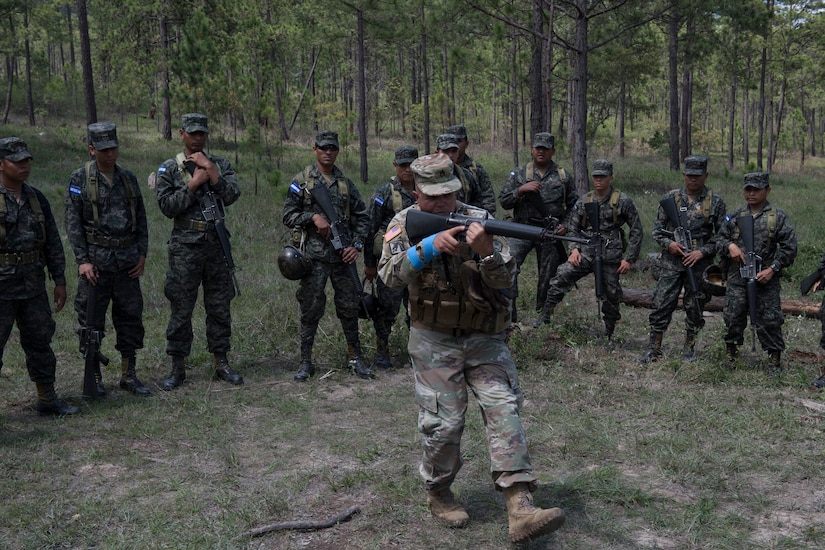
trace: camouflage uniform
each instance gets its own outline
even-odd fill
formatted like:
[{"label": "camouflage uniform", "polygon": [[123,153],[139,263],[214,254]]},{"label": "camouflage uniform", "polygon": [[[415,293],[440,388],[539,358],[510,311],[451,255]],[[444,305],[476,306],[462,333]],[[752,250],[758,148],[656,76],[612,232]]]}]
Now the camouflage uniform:
[{"label": "camouflage uniform", "polygon": [[[336,313],[341,322],[346,342],[360,357],[360,341],[358,331],[359,298],[348,264],[344,263],[340,252],[335,250],[330,239],[320,237],[312,220],[314,214],[323,214],[307,188],[307,183],[326,186],[337,214],[342,218],[347,218],[353,242],[357,248],[367,241],[370,220],[367,209],[354,183],[335,165],[331,184],[327,182],[315,163],[294,176],[284,202],[283,223],[295,232],[306,234],[303,246],[304,256],[312,261],[312,273],[301,279],[296,296],[300,306],[301,318],[300,335],[302,360],[310,361],[311,352],[318,324],[324,313],[326,304],[325,288],[328,278],[332,281]],[[341,183],[346,188],[347,198],[341,194]]]},{"label": "camouflage uniform", "polygon": [[[465,153],[459,165],[470,173],[477,184],[481,194],[480,204],[468,203],[480,207],[489,212],[491,216],[495,217],[496,213],[496,199],[490,177],[483,165],[479,163]],[[459,140],[463,139],[467,139],[466,129],[464,125],[454,125],[447,128],[445,133],[455,135]]]},{"label": "camouflage uniform", "polygon": [[[756,333],[762,348],[769,353],[784,351],[785,345],[781,328],[784,322],[780,299],[780,270],[792,266],[797,254],[797,241],[794,229],[786,213],[766,202],[763,208],[754,218],[754,252],[762,258],[763,267],[772,266],[777,273],[767,284],[757,284],[758,319],[756,323]],[[726,325],[725,343],[729,346],[738,346],[743,344],[749,313],[747,293],[747,281],[741,277],[739,261],[731,261],[728,268],[726,298],[724,317]],[[717,250],[722,258],[730,258],[728,247],[732,242],[747,253],[736,221],[743,215],[749,215],[749,207],[745,206],[728,215],[719,232]],[[771,232],[768,225],[775,225],[775,229]]]},{"label": "camouflage uniform", "polygon": [[[499,201],[503,209],[512,209],[515,222],[541,227],[545,225],[541,213],[532,202],[531,197],[517,194],[519,187],[532,179],[542,182],[541,198],[549,215],[558,219],[561,224],[569,229],[569,219],[578,197],[573,180],[556,163],[551,160],[543,175],[534,171],[534,177],[528,179],[528,171],[533,172],[532,162],[511,172],[499,195]],[[538,277],[535,309],[540,311],[545,302],[550,281],[565,258],[565,248],[559,241],[546,240],[539,242],[523,239],[509,238],[509,245],[519,271],[529,252],[535,248],[538,267]],[[514,286],[514,296],[518,297],[518,274]]]},{"label": "camouflage uniform", "polygon": [[[175,357],[185,357],[190,354],[193,338],[192,317],[198,294],[198,287],[203,285],[203,297],[206,314],[206,334],[208,350],[215,354],[226,354],[231,348],[231,301],[235,295],[234,285],[213,223],[206,223],[198,198],[205,190],[205,186],[192,194],[184,180],[184,176],[176,158],[167,159],[159,168],[156,189],[158,203],[163,215],[175,221],[168,244],[169,262],[164,291],[171,304],[171,313],[166,333],[167,341],[166,354]],[[210,185],[226,206],[236,203],[241,193],[235,171],[226,159],[207,154],[220,173],[218,183]]]},{"label": "camouflage uniform", "polygon": [[[712,296],[700,291],[695,299],[691,292],[686,269],[682,262],[682,257],[668,253],[668,247],[673,240],[672,227],[661,204],[658,209],[652,232],[652,237],[662,249],[660,264],[660,272],[654,295],[655,310],[649,316],[650,332],[663,333],[667,330],[677,305],[680,292],[684,288],[683,307],[686,315],[685,326],[688,332],[695,335],[705,324],[701,311]],[[691,201],[684,190],[673,190],[664,195],[663,200],[674,201],[684,217],[681,222],[693,239],[692,248],[703,251],[703,258],[693,266],[693,271],[700,284],[702,274],[707,267],[712,264],[716,251],[716,235],[726,215],[726,207],[722,198],[705,187],[695,201]],[[710,213],[704,212],[704,206],[707,200],[710,194]],[[697,299],[700,311],[694,306]]]},{"label": "camouflage uniform", "polygon": [[[135,357],[135,350],[143,348],[144,328],[142,320],[143,302],[139,278],[129,276],[129,270],[137,264],[141,256],[146,257],[148,252],[148,229],[145,210],[140,188],[134,174],[117,165],[112,183],[99,170],[95,162],[90,162],[88,175],[85,167],[75,170],[71,175],[65,202],[65,228],[78,265],[92,263],[99,272],[96,287],[96,318],[104,321],[109,302],[112,301],[112,319],[117,339],[116,348],[124,358]],[[79,277],[77,294],[74,305],[80,327],[85,327],[89,281],[84,277]],[[97,179],[97,204],[93,205],[89,191],[89,178]],[[132,200],[126,186],[131,186]],[[131,218],[133,207],[135,219]]]},{"label": "camouflage uniform", "polygon": [[[34,382],[51,384],[55,382],[56,359],[50,344],[55,331],[55,322],[52,316],[52,305],[46,290],[45,267],[56,286],[65,286],[65,258],[60,235],[48,201],[40,191],[24,183],[19,202],[0,184],[0,199],[3,203],[5,242],[0,244],[0,364],[2,369],[2,352],[16,321],[20,335],[20,342],[26,356],[26,364],[30,379]],[[38,200],[44,217],[45,235],[37,212],[32,209],[30,200]],[[34,254],[39,250],[37,257],[18,261],[14,254]]]},{"label": "camouflage uniform", "polygon": [[[485,209],[493,216],[495,215],[496,206],[494,197],[487,197],[475,175],[472,171],[457,164],[453,164],[453,168],[454,176],[461,181],[461,187],[456,193],[456,199],[470,205]],[[458,150],[457,136],[453,134],[442,134],[437,137],[437,147],[438,151],[443,152],[452,149]]]},{"label": "camouflage uniform", "polygon": [[[821,324],[821,336],[819,344],[822,349],[825,350],[825,297],[823,297],[818,313]],[[812,387],[817,390],[821,390],[825,389],[825,368],[820,367],[819,372],[820,376],[811,383]],[[818,265],[817,273],[821,287],[823,283],[823,278],[825,278],[825,251]],[[807,291],[802,292],[807,293]]]},{"label": "camouflage uniform", "polygon": [[[616,207],[616,219],[614,223],[614,212],[610,203],[614,189],[611,185],[610,191],[599,202],[600,223],[599,224],[602,240],[606,242],[603,249],[603,282],[605,295],[602,310],[607,336],[611,335],[617,321],[621,319],[620,306],[622,291],[618,269],[622,259],[632,264],[636,262],[640,252],[643,235],[643,228],[637,211],[631,198],[624,193],[620,193]],[[566,262],[559,267],[556,276],[551,279],[544,308],[545,314],[549,314],[563,298],[574,286],[577,281],[587,275],[594,272],[595,251],[591,245],[573,243],[570,249],[578,249],[581,254],[581,262],[578,267]],[[574,206],[570,220],[568,235],[587,238],[590,221],[585,222],[586,214],[584,204],[591,200],[589,194],[578,200]],[[629,226],[626,249],[623,225]]]},{"label": "camouflage uniform", "polygon": [[[412,205],[416,202],[412,192],[403,187],[395,175],[389,181],[381,186],[376,192],[370,204],[370,227],[364,252],[364,266],[376,267],[380,256],[380,248],[376,249],[375,243],[379,244],[383,243],[383,236],[391,220],[397,212]],[[406,303],[407,289],[396,289],[388,287],[379,277],[376,283],[378,301],[377,306],[373,319],[376,335],[379,345],[384,345],[389,338],[394,321],[398,314],[402,302]],[[396,193],[401,201],[400,209],[396,210],[395,198]]]}]

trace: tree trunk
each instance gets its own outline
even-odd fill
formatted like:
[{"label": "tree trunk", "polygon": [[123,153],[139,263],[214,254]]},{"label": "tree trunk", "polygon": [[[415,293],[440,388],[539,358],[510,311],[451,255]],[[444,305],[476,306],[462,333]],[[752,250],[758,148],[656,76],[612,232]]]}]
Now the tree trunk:
[{"label": "tree trunk", "polygon": [[738,84],[737,76],[735,73],[732,78],[730,93],[730,108],[728,130],[728,170],[733,170],[734,166],[734,137],[736,105],[737,88]]},{"label": "tree trunk", "polygon": [[626,84],[624,80],[621,81],[619,92],[617,110],[617,138],[619,150],[619,157],[624,159],[625,155],[625,104]]},{"label": "tree trunk", "polygon": [[542,62],[544,57],[543,53],[544,41],[542,31],[543,23],[542,0],[534,0],[532,4],[532,26],[533,34],[530,41],[532,51],[531,55],[530,104],[530,133],[534,134],[542,131],[546,128],[545,103],[543,71]]},{"label": "tree trunk", "polygon": [[165,15],[159,15],[159,37],[161,45],[163,58],[163,65],[160,76],[161,98],[162,138],[167,141],[171,141],[172,137],[171,107],[170,100],[169,50],[169,45],[167,20]]},{"label": "tree trunk", "polygon": [[356,11],[357,25],[357,84],[356,89],[358,117],[358,124],[360,155],[360,174],[362,183],[367,183],[368,179],[367,140],[366,101],[365,46],[363,7],[360,1]]},{"label": "tree trunk", "polygon": [[575,64],[573,70],[573,116],[572,120],[573,132],[573,170],[577,192],[581,195],[586,194],[589,188],[589,181],[587,177],[587,162],[586,131],[587,109],[587,78],[588,56],[588,20],[586,10],[587,4],[586,0],[577,0],[578,8],[576,12],[574,47]]},{"label": "tree trunk", "polygon": [[[749,119],[750,115],[749,108],[749,90],[748,85],[744,86],[743,101],[743,118],[742,122],[743,126],[743,162],[744,170],[748,171],[749,161],[749,128],[750,130]],[[750,66],[750,56],[747,62],[746,79],[749,79],[751,75]]]},{"label": "tree trunk", "polygon": [[31,59],[30,42],[28,38],[29,16],[29,11],[27,6],[24,10],[24,28],[26,31],[26,38],[24,42],[25,63],[26,83],[26,102],[29,122],[30,126],[35,126],[35,120],[34,105],[32,89],[32,74]]},{"label": "tree trunk", "polygon": [[81,61],[82,67],[86,117],[87,124],[91,124],[97,121],[96,104],[92,68],[86,4],[86,0],[77,0],[78,23],[81,51]]},{"label": "tree trunk", "polygon": [[551,82],[553,63],[553,47],[552,40],[554,29],[555,1],[550,0],[548,24],[548,29],[545,41],[547,63],[545,69],[545,104],[546,126],[539,131],[552,131],[553,120],[552,107],[552,80]]},{"label": "tree trunk", "polygon": [[430,118],[429,95],[429,82],[427,56],[427,37],[426,20],[423,1],[420,6],[420,15],[422,27],[421,36],[422,84],[422,90],[424,117],[424,126],[423,130],[425,155],[430,153]]},{"label": "tree trunk", "polygon": [[[8,122],[13,91],[14,75],[14,67],[15,59],[12,54],[7,53],[5,56],[7,76],[8,80],[3,117],[3,124],[7,124]],[[11,24],[11,17],[10,22]]]},{"label": "tree trunk", "polygon": [[[781,305],[782,311],[787,315],[797,316],[801,315],[807,318],[818,319],[819,306],[819,302],[813,302],[801,300],[782,300]],[[630,306],[651,309],[655,307],[653,298],[654,290],[624,288],[623,293],[622,302]],[[720,312],[724,310],[725,299],[724,296],[715,296],[704,306],[704,311],[713,312]],[[678,308],[682,309],[682,296],[680,295],[678,304]]]},{"label": "tree trunk", "polygon": [[761,171],[763,168],[763,148],[764,138],[765,116],[765,107],[766,101],[765,88],[767,57],[767,47],[763,47],[761,57],[759,96],[758,131],[757,156],[757,168]]},{"label": "tree trunk", "polygon": [[518,147],[519,143],[518,136],[518,75],[516,59],[517,59],[517,41],[514,30],[511,36],[511,118],[511,143],[513,158],[513,167],[519,166]]},{"label": "tree trunk", "polygon": [[670,119],[669,142],[669,151],[670,169],[674,171],[678,171],[680,167],[680,160],[679,156],[680,150],[679,105],[678,74],[678,42],[679,20],[678,14],[674,8],[669,21],[669,47],[668,51],[669,61],[669,93]]},{"label": "tree trunk", "polygon": [[776,161],[777,151],[783,116],[787,84],[787,80],[784,76],[780,88],[780,95],[778,108],[774,111],[775,121],[775,128],[772,129],[771,146],[769,150],[768,165],[768,171],[772,171],[771,170]]}]

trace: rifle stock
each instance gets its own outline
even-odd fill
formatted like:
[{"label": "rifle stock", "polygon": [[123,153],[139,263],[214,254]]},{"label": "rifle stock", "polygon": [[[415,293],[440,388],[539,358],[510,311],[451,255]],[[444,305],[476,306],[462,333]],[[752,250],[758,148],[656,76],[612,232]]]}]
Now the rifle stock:
[{"label": "rifle stock", "polygon": [[591,232],[591,243],[594,249],[594,285],[596,297],[601,300],[604,296],[603,273],[603,241],[600,232],[600,206],[597,201],[583,202]]},{"label": "rifle stock", "polygon": [[[669,221],[673,228],[672,234],[673,240],[680,244],[686,254],[692,252],[692,237],[689,230],[685,227],[674,200],[669,197],[661,199],[660,204],[666,214]],[[694,297],[694,306],[700,316],[702,309],[699,303],[699,299],[698,295],[700,290],[695,272],[692,266],[685,266],[686,276],[687,274],[689,288]]]},{"label": "rifle stock", "polygon": [[471,223],[480,223],[487,234],[536,241],[552,239],[589,244],[589,239],[557,235],[548,229],[524,224],[499,220],[492,218],[478,218],[455,213],[444,215],[435,214],[412,209],[407,212],[406,225],[407,235],[411,242],[417,242],[428,236],[453,227],[461,226],[468,228]]},{"label": "rifle stock", "polygon": [[756,276],[762,268],[762,258],[754,253],[754,221],[752,215],[748,214],[737,218],[737,224],[740,230],[741,237],[746,250],[746,261],[744,265],[740,267],[740,276],[747,281],[747,293],[752,340],[752,351],[755,351],[756,331],[758,316],[757,291],[757,281]]},{"label": "rifle stock", "polygon": [[84,348],[84,372],[82,392],[84,397],[93,398],[98,398],[96,375],[100,368],[100,364],[109,365],[109,359],[101,353],[100,349],[102,337],[102,331],[98,328],[98,324],[95,306],[97,287],[89,282],[88,288],[85,325],[81,330],[81,338]]}]

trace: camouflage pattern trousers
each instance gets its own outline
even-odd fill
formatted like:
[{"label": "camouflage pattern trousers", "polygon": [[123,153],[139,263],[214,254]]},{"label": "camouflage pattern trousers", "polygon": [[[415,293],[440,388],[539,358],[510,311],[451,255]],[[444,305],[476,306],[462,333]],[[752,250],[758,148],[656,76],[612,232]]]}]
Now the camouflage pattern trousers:
[{"label": "camouflage pattern trousers", "polygon": [[[543,307],[546,299],[550,281],[556,274],[558,268],[565,258],[564,250],[555,241],[547,240],[537,243],[531,240],[508,238],[511,255],[514,259],[520,274],[521,267],[530,251],[535,249],[538,268],[538,276],[536,300],[536,310],[540,311]],[[513,286],[514,294],[514,310],[515,308],[515,299],[518,295],[518,275]]]},{"label": "camouflage pattern trousers", "polygon": [[[757,308],[756,334],[763,350],[768,352],[785,350],[785,345],[781,328],[784,322],[784,315],[781,308],[779,278],[775,277],[766,284],[757,284]],[[744,332],[747,326],[749,315],[749,309],[746,285],[733,283],[729,279],[726,294],[725,305],[723,314],[727,330],[724,338],[725,344],[742,345],[744,340]]]},{"label": "camouflage pattern trousers", "polygon": [[428,490],[439,490],[450,486],[462,465],[460,442],[464,430],[468,401],[468,389],[472,391],[480,407],[486,430],[493,482],[498,490],[520,482],[529,483],[533,489],[536,485],[519,411],[523,398],[517,383],[516,368],[502,333],[495,335],[476,333],[458,337],[413,326],[410,332],[408,351],[414,368],[416,400],[419,406],[418,429],[423,435],[423,458],[419,470]]},{"label": "camouflage pattern trousers", "polygon": [[821,332],[820,347],[825,350],[825,297],[823,297],[823,300],[820,306],[819,312],[819,316],[821,323]]},{"label": "camouflage pattern trousers", "polygon": [[302,346],[312,345],[318,325],[325,311],[326,303],[326,296],[325,289],[327,280],[331,280],[334,292],[334,300],[337,317],[340,319],[347,344],[359,345],[358,323],[359,297],[348,265],[342,262],[331,263],[317,260],[312,260],[312,272],[301,279],[296,295],[300,307],[301,319],[300,337]]},{"label": "camouflage pattern trousers", "polygon": [[374,283],[376,285],[377,305],[373,320],[376,336],[379,341],[387,341],[391,333],[394,322],[400,310],[402,303],[408,304],[408,288],[398,289],[388,287],[379,277]]},{"label": "camouflage pattern trousers", "polygon": [[[550,287],[548,291],[546,306],[551,309],[556,306],[573,287],[577,281],[589,274],[594,273],[593,263],[588,257],[582,256],[579,267],[566,262],[559,267],[556,275],[550,282]],[[617,270],[620,264],[604,262],[602,270],[602,276],[605,299],[602,305],[602,312],[605,323],[610,322],[615,325],[616,321],[621,320],[620,305],[623,293]]]},{"label": "camouflage pattern trousers", "polygon": [[171,314],[166,333],[167,341],[166,354],[187,357],[190,353],[193,339],[192,316],[197,299],[199,286],[203,285],[203,298],[206,317],[206,329],[207,345],[209,353],[227,353],[230,349],[231,327],[231,301],[235,294],[233,283],[219,243],[215,241],[183,244],[175,241],[169,242],[169,267],[164,288],[165,295],[170,302]]},{"label": "camouflage pattern trousers", "polygon": [[[683,308],[686,314],[685,323],[685,330],[695,335],[706,324],[701,312],[712,296],[700,291],[695,297],[691,291],[687,271],[676,271],[662,266],[654,293],[654,310],[649,316],[650,332],[665,333],[672,319],[672,315],[677,308],[679,295],[684,287]],[[707,265],[700,262],[694,268],[694,272],[699,278]],[[697,279],[697,284],[702,280]]]},{"label": "camouflage pattern trousers", "polygon": [[26,364],[30,379],[36,383],[51,383],[55,382],[56,358],[51,347],[51,341],[54,334],[56,325],[51,315],[51,304],[46,291],[29,299],[9,300],[0,300],[0,369],[2,369],[2,355],[14,324],[16,321],[20,337],[20,342],[26,356]]},{"label": "camouflage pattern trousers", "polygon": [[[110,300],[112,304],[112,319],[116,334],[116,348],[124,358],[135,357],[135,350],[143,348],[144,326],[142,321],[143,301],[139,278],[129,277],[127,269],[115,272],[107,271],[99,272],[96,286],[95,317],[98,321],[98,329],[105,333],[105,317]],[[79,327],[86,327],[86,321],[89,290],[89,281],[80,276],[74,306],[77,316]]]}]

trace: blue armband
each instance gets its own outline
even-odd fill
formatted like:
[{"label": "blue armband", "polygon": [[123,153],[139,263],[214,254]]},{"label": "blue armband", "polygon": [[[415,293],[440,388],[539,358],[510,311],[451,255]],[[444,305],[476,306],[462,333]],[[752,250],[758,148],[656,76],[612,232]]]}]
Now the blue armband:
[{"label": "blue armband", "polygon": [[[434,257],[438,256],[442,253],[435,248],[434,243],[437,234],[429,236],[422,240],[418,246],[407,249],[407,254],[413,268],[417,271],[421,271]],[[421,252],[419,255],[419,248]]]}]

